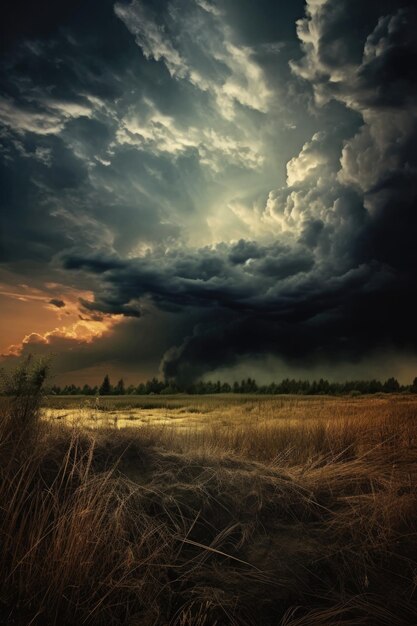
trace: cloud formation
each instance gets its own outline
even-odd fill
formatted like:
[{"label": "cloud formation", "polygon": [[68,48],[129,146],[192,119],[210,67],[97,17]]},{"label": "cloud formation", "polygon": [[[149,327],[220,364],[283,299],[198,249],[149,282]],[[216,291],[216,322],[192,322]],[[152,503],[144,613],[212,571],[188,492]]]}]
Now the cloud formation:
[{"label": "cloud formation", "polygon": [[222,12],[216,5],[203,2],[189,3],[184,11],[180,3],[171,3],[166,13],[159,12],[158,18],[165,20],[159,23],[141,0],[134,0],[128,5],[116,2],[115,9],[116,15],[126,24],[146,58],[163,62],[172,78],[180,80],[185,79],[194,87],[213,96],[220,114],[228,120],[236,115],[235,106],[239,105],[265,113],[269,107],[269,101],[272,95],[262,69],[253,59],[253,52],[249,47],[235,44],[231,39],[231,31],[222,19]]},{"label": "cloud formation", "polygon": [[[273,37],[270,24],[257,27],[236,18],[238,4],[201,0],[170,0],[163,11],[157,2],[137,0],[96,5],[83,30],[77,20],[68,20],[52,38],[19,41],[2,62],[2,168],[3,195],[1,259],[5,267],[52,280],[91,290],[95,297],[79,299],[80,316],[124,316],[121,327],[136,340],[154,316],[168,316],[173,329],[169,341],[157,345],[152,362],[159,361],[165,376],[188,378],[236,364],[240,359],[276,355],[292,364],[355,361],[378,350],[417,352],[414,322],[417,311],[411,296],[417,287],[417,82],[415,78],[417,11],[411,1],[308,0],[295,28],[297,39],[280,29]],[[103,359],[104,336],[90,341],[91,354]],[[94,17],[106,46],[90,37],[88,25]],[[48,302],[57,309],[64,309],[65,301],[55,297]],[[53,334],[47,336],[47,345],[62,339]],[[264,0],[266,12],[274,5]]]},{"label": "cloud formation", "polygon": [[55,298],[54,298],[49,301],[49,304],[53,305],[54,307],[61,308],[65,307],[65,303],[63,300]]}]

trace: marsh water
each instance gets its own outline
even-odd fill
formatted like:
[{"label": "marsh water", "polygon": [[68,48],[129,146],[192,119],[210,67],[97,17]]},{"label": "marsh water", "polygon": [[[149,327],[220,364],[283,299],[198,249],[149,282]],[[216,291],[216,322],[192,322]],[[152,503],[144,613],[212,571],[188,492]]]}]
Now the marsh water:
[{"label": "marsh water", "polygon": [[326,419],[351,419],[368,414],[386,414],[400,413],[417,404],[416,396],[410,395],[402,396],[381,394],[356,398],[347,397],[313,396],[264,396],[251,394],[179,395],[165,396],[113,396],[101,397],[71,396],[48,396],[43,409],[43,416],[46,420],[91,428],[110,427],[118,428],[152,426],[198,429],[209,426],[231,426],[245,422],[267,422],[279,420],[304,421]]}]

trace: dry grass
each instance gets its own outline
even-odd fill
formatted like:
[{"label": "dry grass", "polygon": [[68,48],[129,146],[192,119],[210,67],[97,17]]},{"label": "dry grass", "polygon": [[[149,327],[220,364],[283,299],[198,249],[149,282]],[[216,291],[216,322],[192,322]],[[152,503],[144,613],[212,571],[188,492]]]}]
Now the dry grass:
[{"label": "dry grass", "polygon": [[407,450],[415,451],[416,437],[417,397],[412,395],[387,395],[350,398],[279,396],[237,396],[232,394],[223,396],[119,397],[92,399],[65,397],[49,399],[46,415],[49,420],[59,419],[81,427],[130,429],[131,436],[135,437],[134,428],[140,428],[140,439],[181,453],[205,456],[233,455],[270,464],[276,462],[287,465],[317,463],[319,459],[347,459],[356,458],[372,450],[395,457],[397,449],[401,459]]},{"label": "dry grass", "polygon": [[[210,626],[221,625],[342,626],[417,625],[417,399],[406,396],[354,399],[244,398],[240,404],[236,398],[163,398],[164,405],[132,406],[131,428],[88,428],[35,419],[29,428],[21,428],[3,406],[0,427],[0,539],[3,550],[0,565],[0,624],[60,624]],[[163,412],[160,420],[142,419],[139,410]],[[61,400],[56,410],[75,409]],[[112,421],[117,405],[106,407]]]}]

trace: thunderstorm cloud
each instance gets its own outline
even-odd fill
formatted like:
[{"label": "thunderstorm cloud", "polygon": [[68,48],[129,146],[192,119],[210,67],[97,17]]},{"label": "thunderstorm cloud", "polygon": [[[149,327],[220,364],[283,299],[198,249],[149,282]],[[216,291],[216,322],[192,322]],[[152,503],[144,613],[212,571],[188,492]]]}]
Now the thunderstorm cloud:
[{"label": "thunderstorm cloud", "polygon": [[417,10],[412,0],[313,0],[285,3],[229,0],[107,1],[65,4],[47,17],[28,14],[20,29],[10,27],[2,48],[0,109],[1,127],[1,229],[0,256],[3,290],[30,283],[61,316],[77,309],[79,322],[70,331],[30,335],[6,359],[36,348],[60,352],[63,370],[72,371],[113,362],[120,368],[147,373],[160,370],[166,377],[188,379],[238,365],[241,360],[277,357],[292,367],[324,363],[341,364],[358,362],[382,350],[403,354],[417,354],[415,291],[417,287]]}]

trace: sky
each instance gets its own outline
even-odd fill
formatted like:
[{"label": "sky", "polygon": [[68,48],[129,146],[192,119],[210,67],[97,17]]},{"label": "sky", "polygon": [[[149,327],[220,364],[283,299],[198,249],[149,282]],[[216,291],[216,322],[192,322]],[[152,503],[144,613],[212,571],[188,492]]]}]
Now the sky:
[{"label": "sky", "polygon": [[255,374],[259,381],[278,380],[284,376],[327,377],[334,380],[396,376],[405,383],[417,376],[417,109],[417,8],[412,0],[258,0],[64,0],[60,3],[16,1],[9,4],[1,25],[0,96],[0,366],[11,367],[27,354],[52,355],[57,382],[98,383],[105,373],[134,383],[156,375],[182,381],[221,377],[224,381]]}]

